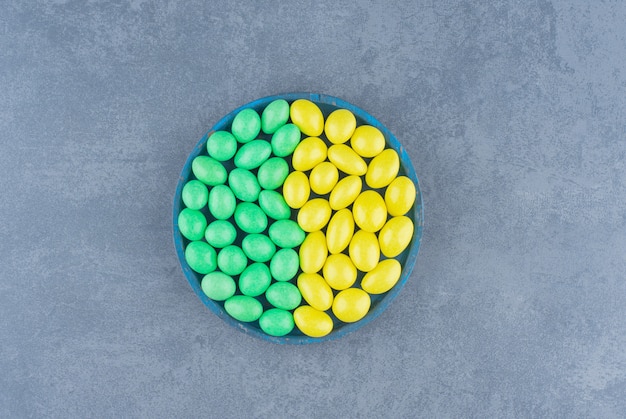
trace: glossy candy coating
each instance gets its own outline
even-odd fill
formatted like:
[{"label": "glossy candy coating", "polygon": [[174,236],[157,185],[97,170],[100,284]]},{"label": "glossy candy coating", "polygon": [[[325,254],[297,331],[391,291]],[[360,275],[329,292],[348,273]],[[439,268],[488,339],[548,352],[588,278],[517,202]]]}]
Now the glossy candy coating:
[{"label": "glossy candy coating", "polygon": [[340,320],[347,323],[352,323],[362,319],[368,312],[371,304],[371,300],[369,294],[358,288],[350,288],[339,292],[335,297],[333,301],[332,308],[333,314]]},{"label": "glossy candy coating", "polygon": [[334,254],[341,253],[349,245],[353,235],[355,226],[354,223],[354,219],[350,210],[345,208],[338,211],[334,214],[329,222],[326,232],[327,246],[329,253]]},{"label": "glossy candy coating", "polygon": [[318,272],[323,268],[328,252],[326,238],[322,231],[316,231],[308,234],[299,249],[299,261],[301,270],[306,273],[314,273]]},{"label": "glossy candy coating", "polygon": [[370,161],[365,178],[367,185],[376,189],[385,187],[391,183],[398,173],[400,165],[399,158],[396,152],[392,149],[386,149],[379,154]]},{"label": "glossy candy coating", "polygon": [[336,168],[349,175],[363,176],[367,171],[367,165],[363,158],[356,153],[352,148],[344,144],[337,144],[332,146],[328,150],[328,158],[336,167]]},{"label": "glossy candy coating", "polygon": [[384,197],[386,206],[388,211],[391,216],[401,216],[406,214],[414,204],[416,197],[416,188],[412,181],[407,176],[399,176],[392,181],[386,189]]},{"label": "glossy candy coating", "polygon": [[399,262],[395,259],[386,259],[379,262],[377,266],[366,274],[362,279],[361,284],[361,288],[365,291],[371,294],[381,294],[387,292],[396,284],[400,277],[402,268]]},{"label": "glossy candy coating", "polygon": [[301,132],[308,136],[319,136],[324,131],[324,120],[322,112],[316,104],[306,99],[298,99],[293,102],[290,107],[290,116],[293,123],[299,128]]},{"label": "glossy candy coating", "polygon": [[297,217],[298,223],[302,229],[307,232],[311,232],[321,230],[325,227],[329,220],[332,212],[329,204],[327,200],[320,198],[315,198],[305,203],[300,210]]},{"label": "glossy candy coating", "polygon": [[381,252],[387,257],[389,258],[398,256],[409,244],[413,237],[414,227],[413,223],[410,218],[404,216],[392,217],[385,225],[384,225],[379,234],[379,239]]},{"label": "glossy candy coating", "polygon": [[327,156],[327,146],[324,141],[317,137],[307,137],[299,143],[294,152],[292,158],[292,166],[297,171],[308,171],[325,160]]},{"label": "glossy candy coating", "polygon": [[297,285],[304,299],[309,305],[318,310],[325,311],[331,308],[333,299],[333,294],[332,290],[322,276],[316,273],[302,273],[298,276]]},{"label": "glossy candy coating", "polygon": [[332,319],[329,315],[310,306],[304,305],[297,308],[293,313],[294,320],[296,325],[301,332],[308,336],[317,338],[328,335],[333,329],[333,323]]},{"label": "glossy candy coating", "polygon": [[360,230],[354,233],[349,246],[349,255],[357,269],[364,272],[368,272],[375,268],[378,263],[380,256],[380,249],[378,239],[374,233],[367,232],[363,230]]},{"label": "glossy candy coating", "polygon": [[353,113],[345,109],[337,109],[328,116],[325,125],[325,134],[329,141],[334,144],[341,144],[346,142],[352,135],[356,127],[356,119]]},{"label": "glossy candy coating", "polygon": [[336,290],[343,290],[349,288],[355,283],[357,275],[357,270],[349,256],[342,253],[327,256],[323,269],[323,276],[330,287]]},{"label": "glossy candy coating", "polygon": [[356,128],[350,141],[350,144],[354,151],[363,157],[369,158],[374,157],[382,152],[385,147],[385,140],[384,136],[380,130],[370,125],[363,125]]},{"label": "glossy candy coating", "polygon": [[317,194],[322,195],[330,193],[337,183],[339,176],[337,168],[331,162],[322,162],[313,168],[310,173],[309,179],[311,190]]},{"label": "glossy candy coating", "polygon": [[368,190],[361,193],[354,202],[353,209],[353,214],[355,222],[361,229],[370,232],[376,232],[382,228],[387,219],[387,212],[384,200],[377,191]]},{"label": "glossy candy coating", "polygon": [[302,207],[307,201],[310,195],[310,186],[308,178],[303,172],[295,171],[288,175],[283,185],[283,195],[286,202],[291,208],[298,209]]},{"label": "glossy candy coating", "polygon": [[329,203],[333,210],[339,210],[347,207],[352,204],[361,192],[362,188],[362,181],[360,176],[347,176],[338,182],[330,194]]}]

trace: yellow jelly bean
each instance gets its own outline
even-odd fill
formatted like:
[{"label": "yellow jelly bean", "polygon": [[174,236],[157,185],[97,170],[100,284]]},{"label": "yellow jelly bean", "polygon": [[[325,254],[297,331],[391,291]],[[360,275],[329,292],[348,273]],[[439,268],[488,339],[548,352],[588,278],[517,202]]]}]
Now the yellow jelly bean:
[{"label": "yellow jelly bean", "polygon": [[292,158],[292,165],[295,170],[300,171],[306,171],[310,170],[317,165],[325,160],[327,156],[327,146],[324,141],[317,137],[307,137],[299,143],[294,152]]},{"label": "yellow jelly bean", "polygon": [[374,233],[367,232],[363,230],[358,230],[353,236],[349,246],[349,255],[357,269],[364,272],[369,272],[377,266],[380,256],[380,249],[378,239]]},{"label": "yellow jelly bean", "polygon": [[361,193],[356,199],[353,205],[353,214],[356,225],[357,225],[363,230],[374,233],[381,229],[387,220],[387,212],[384,200],[380,194],[372,190],[368,190]]},{"label": "yellow jelly bean", "polygon": [[[399,176],[390,183],[385,192],[385,202],[388,211],[391,216],[398,216],[405,215],[411,208],[416,198],[416,189],[414,183],[407,176]],[[332,207],[332,200],[331,202],[331,209]]]},{"label": "yellow jelly bean", "polygon": [[387,292],[396,284],[400,277],[402,268],[400,263],[395,259],[385,259],[387,260],[380,261],[377,266],[363,277],[361,284],[362,289],[371,294],[381,294]]},{"label": "yellow jelly bean", "polygon": [[310,306],[300,306],[293,312],[294,321],[299,330],[304,334],[311,337],[322,337],[327,335],[333,330],[333,321],[329,315]]},{"label": "yellow jelly bean", "polygon": [[288,175],[283,184],[283,196],[286,202],[290,207],[295,209],[300,208],[306,203],[310,195],[310,188],[307,176],[303,172],[295,171]]},{"label": "yellow jelly bean", "polygon": [[372,126],[365,125],[357,127],[353,134],[350,142],[352,147],[360,156],[370,158],[375,156],[382,152],[385,146],[385,140],[384,136],[380,130]]},{"label": "yellow jelly bean", "polygon": [[413,236],[414,226],[410,218],[403,216],[398,216],[390,219],[381,230],[379,234],[379,241],[381,252],[387,257],[391,258],[400,254],[409,244]]},{"label": "yellow jelly bean", "polygon": [[308,234],[301,245],[299,251],[300,267],[304,273],[315,273],[320,271],[323,267],[328,253],[326,237],[322,231],[317,231]]},{"label": "yellow jelly bean", "polygon": [[317,105],[310,101],[305,99],[298,99],[291,104],[290,113],[291,121],[299,128],[301,132],[308,136],[316,137],[322,134],[324,127],[324,120],[322,112]]},{"label": "yellow jelly bean", "polygon": [[313,168],[309,177],[311,189],[316,193],[320,195],[329,194],[335,186],[338,180],[338,170],[331,162],[322,162]]},{"label": "yellow jelly bean", "polygon": [[340,170],[350,175],[360,176],[366,174],[367,170],[367,165],[363,159],[352,149],[348,146],[344,144],[337,144],[332,146],[328,150],[328,159]]},{"label": "yellow jelly bean", "polygon": [[340,320],[347,323],[355,322],[362,319],[368,313],[371,303],[370,295],[358,288],[349,288],[338,293],[335,297],[332,306],[332,310],[335,316]]},{"label": "yellow jelly bean", "polygon": [[331,143],[336,144],[345,143],[352,135],[356,127],[356,119],[352,112],[345,109],[339,109],[332,112],[328,117],[325,124],[325,132],[326,136]]},{"label": "yellow jelly bean", "polygon": [[312,307],[321,311],[325,311],[331,308],[334,296],[332,290],[321,275],[314,273],[301,273],[298,277],[297,282],[297,286],[306,302]]},{"label": "yellow jelly bean", "polygon": [[362,186],[362,181],[360,176],[347,176],[339,181],[333,189],[330,195],[329,200],[330,205],[333,210],[339,210],[348,206],[354,202],[354,201],[361,192]]},{"label": "yellow jelly bean", "polygon": [[348,288],[353,285],[356,280],[357,274],[357,270],[349,256],[342,253],[327,256],[323,269],[323,277],[331,288],[338,290],[342,290]]},{"label": "yellow jelly bean", "polygon": [[399,158],[396,152],[392,149],[386,149],[379,154],[370,161],[365,178],[367,185],[373,188],[382,188],[390,184],[397,175],[400,167]]},{"label": "yellow jelly bean", "polygon": [[331,219],[328,225],[326,233],[327,246],[328,250],[331,254],[336,254],[342,252],[349,244],[352,238],[354,230],[354,220],[351,211],[347,207],[336,212]]},{"label": "yellow jelly bean", "polygon": [[312,232],[320,230],[325,227],[329,220],[331,215],[331,209],[327,200],[321,198],[317,198],[306,202],[298,212],[297,221],[301,228],[306,232]]}]

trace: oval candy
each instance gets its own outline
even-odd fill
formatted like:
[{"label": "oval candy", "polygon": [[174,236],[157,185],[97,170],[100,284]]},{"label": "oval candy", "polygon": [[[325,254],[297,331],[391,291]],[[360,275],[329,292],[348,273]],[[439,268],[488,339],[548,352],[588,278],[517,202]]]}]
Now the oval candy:
[{"label": "oval candy", "polygon": [[260,186],[255,175],[248,170],[240,168],[235,168],[230,173],[228,177],[229,185],[236,198],[246,202],[253,202],[257,200],[260,192]]},{"label": "oval candy", "polygon": [[331,288],[338,290],[343,290],[352,286],[356,280],[357,274],[357,270],[349,256],[342,253],[329,255],[327,258],[323,268],[323,277]]},{"label": "oval candy", "polygon": [[217,255],[217,265],[222,272],[232,276],[238,275],[243,272],[247,265],[248,260],[241,248],[235,245],[229,245],[219,251]]},{"label": "oval candy", "polygon": [[266,334],[279,337],[289,334],[293,329],[295,325],[292,313],[288,311],[276,308],[272,308],[264,312],[259,319],[259,326]]},{"label": "oval candy", "polygon": [[355,129],[350,142],[351,146],[360,156],[368,158],[374,157],[383,151],[385,147],[385,139],[383,133],[375,127],[368,125],[361,125]]},{"label": "oval candy", "polygon": [[347,176],[339,181],[330,193],[329,202],[330,205],[333,210],[339,210],[348,206],[351,205],[361,192],[362,188],[362,181],[360,176]]},{"label": "oval candy", "polygon": [[385,192],[384,198],[387,209],[391,216],[401,216],[406,214],[413,205],[416,199],[416,189],[414,183],[407,176],[399,176],[390,183]]},{"label": "oval candy", "polygon": [[207,222],[206,218],[202,212],[188,208],[184,208],[178,215],[178,227],[182,235],[189,240],[193,241],[196,240],[200,240],[204,235],[205,230],[207,226]]},{"label": "oval candy", "polygon": [[267,228],[268,222],[266,214],[260,207],[253,203],[249,202],[241,202],[236,207],[234,214],[234,218],[236,223],[240,229],[247,233],[261,233]]},{"label": "oval candy", "polygon": [[387,257],[391,258],[397,256],[404,251],[411,241],[413,237],[414,227],[413,223],[410,218],[403,216],[390,218],[381,230],[379,234],[379,240],[381,252]]},{"label": "oval candy", "polygon": [[244,295],[234,295],[225,301],[224,306],[225,311],[232,317],[241,322],[252,322],[260,318],[263,312],[262,304],[255,298]]},{"label": "oval candy", "polygon": [[207,205],[209,192],[205,184],[197,180],[189,180],[182,189],[181,196],[183,202],[186,207],[195,210],[199,210]]},{"label": "oval candy", "polygon": [[237,142],[234,136],[230,132],[224,131],[216,131],[207,138],[207,151],[209,156],[219,161],[226,161],[232,158],[235,154],[237,150]]},{"label": "oval candy", "polygon": [[261,127],[261,121],[257,112],[254,109],[248,108],[240,111],[235,117],[232,122],[231,131],[235,138],[241,143],[246,143],[255,139],[259,134]]},{"label": "oval candy", "polygon": [[274,154],[279,157],[285,157],[293,153],[301,138],[301,133],[297,126],[293,124],[286,124],[279,128],[273,135],[271,139],[271,148]]},{"label": "oval candy", "polygon": [[208,201],[208,207],[211,214],[218,220],[226,220],[232,216],[236,207],[236,199],[231,189],[225,185],[217,185],[210,190]]},{"label": "oval candy", "polygon": [[323,229],[329,221],[331,214],[331,209],[327,200],[320,198],[315,198],[305,203],[299,211],[297,216],[298,224],[304,231],[309,232],[317,231]]},{"label": "oval candy", "polygon": [[271,275],[269,269],[265,263],[254,263],[250,265],[240,274],[238,282],[240,291],[245,295],[253,297],[259,296],[265,292],[271,283]]},{"label": "oval candy", "polygon": [[270,239],[278,246],[282,248],[292,248],[300,245],[305,238],[305,233],[299,225],[295,221],[288,219],[284,220],[279,220],[270,225],[268,232]]},{"label": "oval candy", "polygon": [[316,231],[308,234],[301,245],[299,251],[300,268],[306,273],[314,273],[318,272],[323,268],[328,252],[325,234],[321,231]]},{"label": "oval candy", "polygon": [[266,262],[272,259],[276,251],[276,247],[269,237],[263,234],[247,234],[242,241],[242,249],[248,258],[255,262]]},{"label": "oval candy", "polygon": [[329,315],[310,306],[300,306],[293,312],[294,321],[299,330],[304,334],[311,337],[322,337],[327,335],[333,330],[333,323],[332,319]]},{"label": "oval candy", "polygon": [[351,111],[344,109],[337,109],[330,114],[327,119],[325,125],[325,129],[324,129],[326,136],[331,143],[336,144],[341,144],[346,142],[352,135],[356,127],[356,118]]},{"label": "oval candy", "polygon": [[289,173],[289,167],[285,159],[278,157],[273,157],[264,162],[259,168],[258,171],[257,176],[259,184],[264,190],[273,190],[282,186]]},{"label": "oval candy", "polygon": [[270,190],[262,190],[259,195],[258,199],[260,207],[264,211],[266,215],[276,220],[287,219],[291,217],[291,210],[280,193]]},{"label": "oval candy", "polygon": [[380,258],[380,249],[378,239],[374,233],[367,232],[363,230],[358,230],[353,236],[349,246],[349,255],[357,269],[364,272],[369,272],[377,266]]},{"label": "oval candy", "polygon": [[303,172],[295,171],[288,175],[284,182],[282,191],[286,203],[292,208],[297,209],[302,207],[307,201],[310,195],[310,187],[308,178]]},{"label": "oval candy", "polygon": [[312,307],[321,311],[325,311],[332,307],[333,295],[332,290],[322,276],[316,273],[302,273],[298,276],[297,285],[303,298]]},{"label": "oval candy", "polygon": [[301,132],[308,136],[312,136],[316,137],[323,133],[324,127],[324,120],[322,112],[316,104],[306,99],[297,99],[291,104],[290,111],[290,116],[293,123],[299,128]]},{"label": "oval candy", "polygon": [[295,170],[304,172],[310,170],[320,163],[326,160],[327,154],[327,146],[324,141],[317,137],[308,137],[301,141],[294,151],[292,158],[292,165]]},{"label": "oval candy", "polygon": [[330,254],[334,254],[341,253],[351,242],[354,231],[354,220],[351,211],[345,207],[335,213],[329,222],[326,232],[327,247]]},{"label": "oval candy", "polygon": [[261,128],[264,133],[268,134],[272,134],[289,120],[289,105],[287,101],[283,99],[278,99],[273,101],[268,105],[264,109],[261,116]]},{"label": "oval candy", "polygon": [[284,310],[292,310],[299,306],[301,302],[301,296],[300,292],[296,286],[289,282],[276,282],[271,284],[265,293],[267,301],[275,307]]},{"label": "oval candy", "polygon": [[223,301],[233,296],[236,290],[236,284],[232,277],[218,271],[214,271],[205,275],[201,282],[201,289],[210,299],[217,301]]},{"label": "oval candy", "polygon": [[399,158],[396,152],[392,149],[386,149],[379,154],[370,161],[365,178],[366,184],[372,188],[376,189],[385,187],[391,183],[398,173],[400,165]]},{"label": "oval candy", "polygon": [[386,259],[379,262],[377,266],[363,277],[361,283],[361,288],[368,293],[373,294],[381,294],[387,292],[396,284],[400,277],[402,269],[401,264],[395,259]]},{"label": "oval candy", "polygon": [[328,150],[328,158],[337,168],[346,174],[360,176],[366,174],[367,170],[367,163],[351,148],[344,144],[337,144],[332,146]]},{"label": "oval candy", "polygon": [[370,295],[358,288],[350,288],[339,292],[335,297],[332,306],[333,314],[340,320],[346,323],[352,323],[360,320],[368,313],[371,303]]},{"label": "oval candy", "polygon": [[354,202],[352,211],[353,213],[355,223],[363,230],[370,232],[376,232],[382,228],[387,219],[387,212],[384,200],[378,192],[372,190],[368,190],[361,193]]},{"label": "oval candy", "polygon": [[202,182],[208,185],[213,186],[225,183],[227,176],[226,170],[220,162],[208,156],[196,156],[192,162],[192,171],[195,177]]},{"label": "oval candy", "polygon": [[309,176],[309,181],[311,189],[314,192],[320,195],[324,195],[330,193],[335,186],[338,180],[338,171],[334,164],[327,162],[322,162],[313,168]]},{"label": "oval candy", "polygon": [[273,278],[277,281],[283,282],[284,281],[289,281],[295,277],[299,268],[299,262],[298,253],[291,248],[285,248],[277,251],[272,258],[270,264],[270,271]]},{"label": "oval candy", "polygon": [[206,229],[204,237],[208,244],[215,248],[222,248],[231,244],[235,241],[237,234],[235,227],[228,221],[222,220],[216,220],[209,224]]},{"label": "oval candy", "polygon": [[268,159],[272,151],[272,146],[266,140],[258,139],[244,144],[237,152],[234,159],[234,166],[249,170],[257,168]]},{"label": "oval candy", "polygon": [[210,245],[202,241],[192,241],[187,246],[185,250],[185,259],[190,268],[201,274],[207,274],[213,271],[217,268],[216,257],[216,252]]}]

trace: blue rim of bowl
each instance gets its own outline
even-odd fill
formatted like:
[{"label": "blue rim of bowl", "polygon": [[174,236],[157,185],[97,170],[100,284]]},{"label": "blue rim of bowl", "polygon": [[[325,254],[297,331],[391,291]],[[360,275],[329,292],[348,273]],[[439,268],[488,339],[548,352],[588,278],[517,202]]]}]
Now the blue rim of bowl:
[{"label": "blue rim of bowl", "polygon": [[[424,225],[424,213],[422,197],[418,179],[408,154],[396,137],[378,120],[362,109],[341,99],[329,95],[310,93],[288,93],[264,97],[245,104],[234,110],[222,118],[208,131],[202,136],[185,162],[178,181],[173,204],[173,233],[174,243],[181,267],[190,285],[200,300],[215,314],[229,325],[249,335],[278,344],[304,344],[324,342],[338,339],[364,326],[379,316],[393,301],[401,291],[411,274],[417,259]],[[280,337],[268,335],[261,330],[248,324],[240,322],[229,316],[221,305],[207,297],[202,290],[199,279],[202,275],[194,273],[185,260],[183,239],[178,226],[178,215],[181,210],[182,201],[181,196],[183,187],[189,178],[193,159],[202,153],[208,138],[214,131],[230,129],[230,125],[236,114],[247,107],[261,112],[268,104],[277,99],[283,99],[290,103],[298,99],[307,99],[315,103],[349,110],[358,118],[382,131],[388,145],[399,153],[401,167],[416,186],[416,200],[413,208],[414,236],[409,246],[406,261],[403,265],[400,279],[360,321],[353,323],[346,323],[326,336],[318,338],[288,335]]]}]

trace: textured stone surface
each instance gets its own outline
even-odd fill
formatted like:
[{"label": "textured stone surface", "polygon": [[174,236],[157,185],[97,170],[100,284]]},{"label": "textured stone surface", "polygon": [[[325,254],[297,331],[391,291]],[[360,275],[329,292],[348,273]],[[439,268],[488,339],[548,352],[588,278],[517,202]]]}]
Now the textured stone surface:
[{"label": "textured stone surface", "polygon": [[[338,6],[333,1],[305,2],[130,1],[102,2],[8,0],[0,12],[0,180],[2,184],[0,250],[0,417],[427,417],[623,417],[626,413],[626,140],[626,6],[620,2],[554,1],[430,2],[370,2],[358,7]],[[408,150],[420,179],[426,205],[426,226],[418,263],[402,294],[379,319],[339,341],[305,347],[277,346],[246,336],[211,314],[193,293],[179,267],[171,239],[171,200],[184,161],[201,135],[225,113],[257,97],[289,91],[313,91],[341,97],[372,113],[393,131]]]}]

